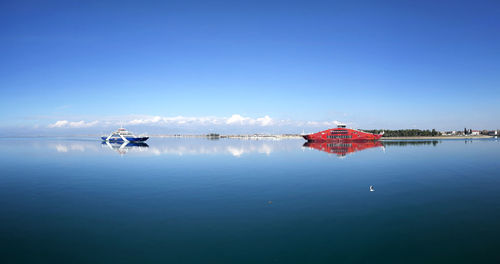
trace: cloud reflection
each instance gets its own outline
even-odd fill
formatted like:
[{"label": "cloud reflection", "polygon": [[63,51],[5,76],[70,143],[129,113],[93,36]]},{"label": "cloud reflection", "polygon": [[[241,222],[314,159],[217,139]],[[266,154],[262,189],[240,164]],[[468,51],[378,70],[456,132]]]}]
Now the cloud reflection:
[{"label": "cloud reflection", "polygon": [[301,141],[296,144],[290,144],[290,141],[260,140],[241,140],[235,139],[213,140],[209,140],[198,138],[191,139],[167,138],[165,139],[157,138],[147,142],[150,144],[122,144],[102,143],[97,140],[75,141],[60,141],[56,143],[51,143],[50,147],[60,153],[81,152],[105,152],[112,150],[117,152],[122,155],[134,153],[140,155],[176,155],[180,156],[187,155],[230,155],[236,157],[240,157],[254,153],[269,156],[275,151],[287,149],[295,149],[301,145]]},{"label": "cloud reflection", "polygon": [[171,144],[166,144],[156,145],[151,147],[151,152],[157,155],[167,154],[174,155],[201,155],[224,154],[228,154],[237,157],[252,153],[264,154],[268,156],[277,148],[281,148],[285,144],[279,144],[278,142],[270,141],[252,141],[246,140],[228,139],[230,140],[211,141],[205,140],[201,142],[197,140],[196,141],[204,144],[192,144],[194,143],[184,144],[172,141]]}]

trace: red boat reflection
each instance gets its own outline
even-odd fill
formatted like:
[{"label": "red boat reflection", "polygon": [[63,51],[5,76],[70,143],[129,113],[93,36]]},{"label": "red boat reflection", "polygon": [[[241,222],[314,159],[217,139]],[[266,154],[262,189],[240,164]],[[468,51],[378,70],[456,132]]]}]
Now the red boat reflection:
[{"label": "red boat reflection", "polygon": [[354,152],[359,151],[370,148],[379,147],[385,147],[382,143],[378,141],[332,141],[328,142],[307,142],[302,146],[326,152],[332,154],[337,154],[337,156],[342,157]]}]

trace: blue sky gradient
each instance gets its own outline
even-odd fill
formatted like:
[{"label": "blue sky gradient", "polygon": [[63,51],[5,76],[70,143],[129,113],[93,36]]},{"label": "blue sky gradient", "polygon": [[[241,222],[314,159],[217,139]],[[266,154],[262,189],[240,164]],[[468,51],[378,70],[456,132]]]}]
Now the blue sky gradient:
[{"label": "blue sky gradient", "polygon": [[[498,111],[500,103],[500,1],[194,1],[1,1],[0,6],[0,85],[2,92],[0,135],[22,132],[38,134],[88,132],[106,130],[121,122],[143,130],[202,133],[211,130],[253,132],[298,132],[326,128],[338,120],[358,128],[385,128],[460,129],[464,127],[495,129],[500,127]],[[192,121],[182,123],[169,119],[179,116]],[[227,120],[237,114],[243,119],[232,123]],[[257,120],[267,116],[273,121],[264,123]],[[54,126],[57,121],[67,121],[66,125]],[[199,118],[209,118],[211,122],[199,122]]]}]

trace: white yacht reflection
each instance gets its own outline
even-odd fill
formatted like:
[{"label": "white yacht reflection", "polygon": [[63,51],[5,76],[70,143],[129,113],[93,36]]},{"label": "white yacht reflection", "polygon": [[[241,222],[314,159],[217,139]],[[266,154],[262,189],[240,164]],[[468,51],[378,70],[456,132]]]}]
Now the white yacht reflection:
[{"label": "white yacht reflection", "polygon": [[101,143],[103,144],[101,145],[106,146],[110,149],[117,152],[121,155],[123,155],[127,153],[131,150],[146,151],[149,147],[149,145],[143,142],[131,142],[115,143],[107,141],[105,141]]}]

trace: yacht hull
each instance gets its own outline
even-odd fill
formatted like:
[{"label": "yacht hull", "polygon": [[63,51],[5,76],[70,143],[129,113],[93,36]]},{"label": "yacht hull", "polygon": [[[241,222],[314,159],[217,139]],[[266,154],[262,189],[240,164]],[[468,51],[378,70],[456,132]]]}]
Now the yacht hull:
[{"label": "yacht hull", "polygon": [[[130,142],[144,142],[150,137],[125,137],[126,140]],[[100,138],[104,141],[113,142],[124,142],[124,140],[120,137],[114,137],[107,139],[108,138],[103,136],[103,137]]]}]

